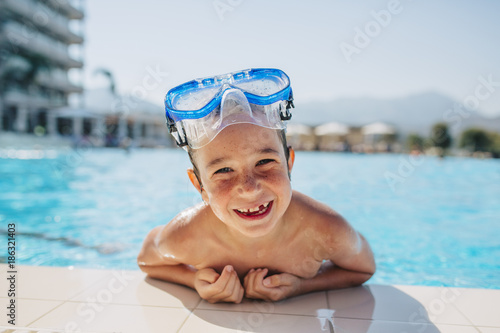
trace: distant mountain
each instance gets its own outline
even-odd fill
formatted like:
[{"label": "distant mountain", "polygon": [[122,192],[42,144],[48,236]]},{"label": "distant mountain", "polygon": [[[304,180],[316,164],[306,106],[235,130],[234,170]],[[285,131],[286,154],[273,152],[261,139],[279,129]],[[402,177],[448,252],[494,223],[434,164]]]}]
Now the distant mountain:
[{"label": "distant mountain", "polygon": [[477,126],[500,132],[500,116],[492,119],[484,117],[476,111],[466,110],[461,114],[452,110],[458,102],[446,96],[433,92],[428,92],[402,98],[390,99],[362,98],[344,98],[326,102],[317,102],[301,103],[297,100],[293,115],[292,122],[305,124],[313,126],[334,121],[344,123],[351,126],[362,126],[377,121],[382,121],[394,125],[400,134],[404,135],[413,132],[427,136],[433,124],[443,121],[449,123],[450,129],[455,136],[466,128]]}]

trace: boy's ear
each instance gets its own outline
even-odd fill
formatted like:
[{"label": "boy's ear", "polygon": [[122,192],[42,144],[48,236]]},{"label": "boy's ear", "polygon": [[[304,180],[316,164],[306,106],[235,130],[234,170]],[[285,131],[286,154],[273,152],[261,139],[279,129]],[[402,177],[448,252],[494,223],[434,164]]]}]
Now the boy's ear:
[{"label": "boy's ear", "polygon": [[201,189],[202,187],[193,169],[189,168],[191,169],[187,169],[187,173],[190,180],[193,185],[197,190],[197,191],[201,193],[202,190]]},{"label": "boy's ear", "polygon": [[288,147],[289,151],[288,168],[289,173],[291,173],[294,163],[295,158],[295,154],[294,149],[290,146]]}]

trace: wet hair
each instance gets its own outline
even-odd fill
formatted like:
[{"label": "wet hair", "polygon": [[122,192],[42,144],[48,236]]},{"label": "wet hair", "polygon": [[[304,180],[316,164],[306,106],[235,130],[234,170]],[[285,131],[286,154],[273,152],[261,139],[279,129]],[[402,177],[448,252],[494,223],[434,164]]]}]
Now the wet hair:
[{"label": "wet hair", "polygon": [[[288,168],[288,162],[290,155],[290,146],[287,145],[286,131],[287,130],[283,129],[282,130],[278,130],[276,131],[281,142],[283,146],[285,158]],[[189,158],[193,167],[193,171],[201,187],[203,188],[203,186],[200,177],[199,170],[194,160],[194,153],[197,151],[191,148],[192,147],[187,146],[187,150]],[[291,176],[289,171],[288,174],[291,180]]]}]

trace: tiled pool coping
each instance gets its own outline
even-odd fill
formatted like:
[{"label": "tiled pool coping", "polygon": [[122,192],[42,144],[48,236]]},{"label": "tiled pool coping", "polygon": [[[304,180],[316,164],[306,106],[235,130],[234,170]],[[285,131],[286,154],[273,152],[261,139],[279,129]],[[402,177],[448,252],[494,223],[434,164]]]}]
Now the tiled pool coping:
[{"label": "tiled pool coping", "polygon": [[5,277],[1,279],[0,288],[3,313],[0,322],[0,333],[22,332],[26,333],[45,332],[233,332],[241,331],[260,332],[415,332],[491,333],[500,331],[500,290],[412,286],[380,285],[368,284],[361,287],[309,294],[275,303],[246,300],[241,304],[210,304],[201,300],[195,291],[185,287],[148,278],[140,271],[95,270],[52,267],[18,266],[16,275],[15,326],[8,324],[10,299],[8,293],[10,286],[7,264],[0,264]]}]

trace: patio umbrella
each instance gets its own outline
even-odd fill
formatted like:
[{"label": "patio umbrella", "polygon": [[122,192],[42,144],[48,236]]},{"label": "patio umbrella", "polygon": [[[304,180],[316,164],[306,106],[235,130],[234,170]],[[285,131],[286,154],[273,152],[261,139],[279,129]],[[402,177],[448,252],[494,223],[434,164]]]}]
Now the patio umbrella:
[{"label": "patio umbrella", "polygon": [[312,131],[311,127],[306,125],[300,124],[290,124],[288,125],[287,126],[287,135],[293,136],[296,135],[305,135],[307,136],[311,134],[313,132]]},{"label": "patio umbrella", "polygon": [[317,136],[330,135],[345,135],[349,133],[349,129],[347,125],[341,123],[335,122],[331,122],[315,127],[314,131]]},{"label": "patio umbrella", "polygon": [[364,135],[377,135],[394,134],[396,133],[395,128],[392,126],[382,122],[376,122],[365,126],[363,126],[361,130]]}]

